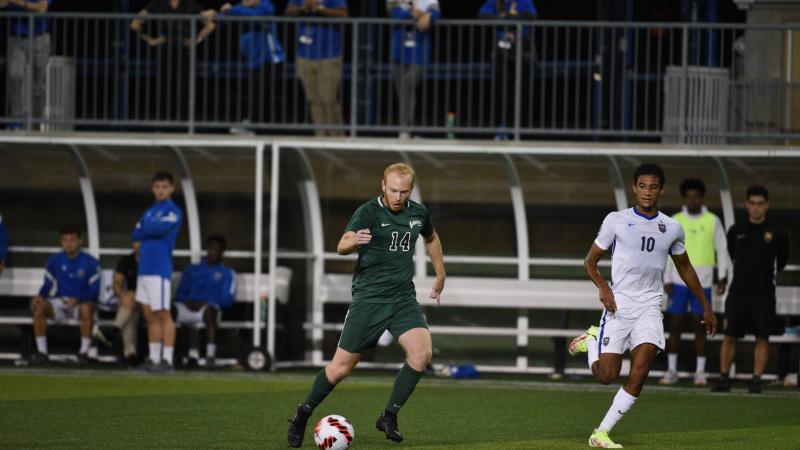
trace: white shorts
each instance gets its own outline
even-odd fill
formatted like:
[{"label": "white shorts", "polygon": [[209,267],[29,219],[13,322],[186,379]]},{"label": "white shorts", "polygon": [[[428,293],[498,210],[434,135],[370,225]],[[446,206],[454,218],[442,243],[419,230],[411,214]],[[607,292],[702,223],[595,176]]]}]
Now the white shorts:
[{"label": "white shorts", "polygon": [[53,308],[54,317],[47,322],[58,324],[63,323],[68,320],[78,320],[79,318],[80,303],[71,308],[67,307],[68,298],[57,297],[45,299]]},{"label": "white shorts", "polygon": [[197,311],[194,311],[189,308],[182,302],[176,302],[177,315],[176,322],[180,324],[192,324],[203,323],[204,321],[203,317],[205,312],[208,308],[212,308],[216,310],[217,322],[221,319],[221,310],[215,305],[206,304]]},{"label": "white shorts", "polygon": [[622,354],[627,350],[631,350],[644,343],[650,343],[658,347],[659,351],[664,351],[665,343],[662,313],[658,307],[648,307],[635,309],[619,310],[614,314],[604,311],[601,317],[600,330],[598,337],[598,342],[600,353],[611,353]]},{"label": "white shorts", "polygon": [[136,301],[149,306],[152,311],[170,310],[171,304],[171,280],[156,275],[137,276],[137,286],[135,296]]}]

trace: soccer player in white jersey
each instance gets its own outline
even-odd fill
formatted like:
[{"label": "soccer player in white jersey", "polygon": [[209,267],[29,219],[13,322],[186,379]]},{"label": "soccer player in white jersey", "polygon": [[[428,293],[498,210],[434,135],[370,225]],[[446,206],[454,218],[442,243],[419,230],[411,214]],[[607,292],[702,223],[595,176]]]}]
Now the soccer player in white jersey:
[{"label": "soccer player in white jersey", "polygon": [[[658,211],[657,203],[663,192],[665,178],[663,169],[655,164],[642,164],[634,172],[633,191],[636,197],[636,205],[628,209],[608,214],[604,220],[599,233],[589,251],[584,264],[587,273],[599,290],[599,297],[604,307],[600,327],[592,326],[582,335],[572,340],[569,346],[570,355],[587,352],[590,370],[602,384],[610,384],[620,375],[623,352],[630,349],[631,365],[628,381],[618,391],[609,410],[589,439],[590,447],[623,448],[610,439],[609,434],[613,427],[633,405],[640,394],[652,363],[665,344],[661,308],[664,272],[667,256],[671,256],[678,274],[702,304],[704,325],[707,333],[716,334],[716,320],[693,267],[684,248],[684,231],[677,221]],[[610,287],[598,270],[598,262],[606,251],[612,252],[612,279]]]}]

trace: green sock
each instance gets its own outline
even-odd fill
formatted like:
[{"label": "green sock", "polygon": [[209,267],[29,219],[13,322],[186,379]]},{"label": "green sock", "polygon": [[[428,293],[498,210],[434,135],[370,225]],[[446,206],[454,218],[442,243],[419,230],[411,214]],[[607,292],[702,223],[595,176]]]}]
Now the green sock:
[{"label": "green sock", "polygon": [[324,368],[317,376],[313,382],[312,387],[304,404],[302,405],[304,410],[310,413],[321,403],[330,392],[334,389],[335,385],[330,383],[327,377]]},{"label": "green sock", "polygon": [[396,414],[412,394],[423,373],[415,370],[405,363],[399,372],[395,380],[391,396],[385,410]]}]

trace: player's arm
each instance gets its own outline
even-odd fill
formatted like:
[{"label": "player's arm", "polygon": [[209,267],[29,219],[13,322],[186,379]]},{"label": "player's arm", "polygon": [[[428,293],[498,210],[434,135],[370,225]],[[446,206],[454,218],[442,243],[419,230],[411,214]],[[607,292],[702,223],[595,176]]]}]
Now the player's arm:
[{"label": "player's arm", "polygon": [[318,15],[330,17],[348,17],[348,11],[347,6],[345,1],[337,2],[337,5],[329,8],[324,6],[323,2],[324,1],[320,0],[313,5],[312,10],[313,13]]},{"label": "player's arm", "polygon": [[440,240],[437,233],[434,230],[431,235],[425,238],[425,247],[427,252],[431,259],[436,276],[431,291],[430,297],[436,300],[438,306],[440,302],[440,296],[445,284],[445,277],[446,277],[443,259],[443,252]]},{"label": "player's arm", "polygon": [[93,272],[93,274],[87,281],[81,294],[78,299],[79,302],[97,302],[99,297],[100,287],[100,280],[101,274],[99,262],[95,262],[91,267],[89,272]]},{"label": "player's arm", "polygon": [[598,263],[606,251],[600,247],[595,243],[593,243],[584,261],[584,267],[588,276],[599,289],[599,297],[606,310],[613,313],[617,309],[613,293],[607,282],[599,272]]},{"label": "player's arm", "polygon": [[166,38],[162,35],[155,37],[143,31],[145,20],[145,16],[149,15],[147,9],[142,9],[136,17],[131,21],[130,28],[137,36],[151,46],[157,46],[166,42]]},{"label": "player's arm", "polygon": [[45,13],[48,8],[48,1],[46,0],[33,1],[27,0],[8,0],[7,3],[9,5],[14,5],[23,8],[28,11],[36,13]]},{"label": "player's arm", "polygon": [[339,242],[337,248],[338,255],[347,255],[353,253],[357,248],[370,242],[372,238],[370,230],[366,228],[355,231],[348,231],[344,233]]},{"label": "player's arm", "polygon": [[672,255],[672,259],[679,275],[689,289],[700,301],[704,310],[702,323],[704,323],[707,332],[715,336],[717,329],[717,321],[716,317],[711,309],[709,302],[706,298],[699,280],[695,271],[689,260],[688,253],[683,251],[683,253]]},{"label": "player's arm", "polygon": [[727,237],[723,226],[719,218],[715,217],[714,240],[715,250],[717,262],[717,285],[716,287],[717,295],[724,295],[727,285],[728,268],[730,267],[729,258],[727,247]]}]

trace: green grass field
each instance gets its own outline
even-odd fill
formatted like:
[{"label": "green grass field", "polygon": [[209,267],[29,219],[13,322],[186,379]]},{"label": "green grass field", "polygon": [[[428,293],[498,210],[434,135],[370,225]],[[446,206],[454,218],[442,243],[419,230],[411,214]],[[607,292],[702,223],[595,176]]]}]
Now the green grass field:
[{"label": "green grass field", "polygon": [[[0,370],[0,448],[285,448],[286,421],[306,393],[313,376],[310,372],[269,374],[225,373],[182,373],[158,376],[117,371]],[[407,439],[401,444],[390,443],[372,427],[391,390],[392,375],[371,374],[352,377],[339,386],[317,410],[312,421],[326,414],[342,414],[351,420],[356,432],[353,449],[413,448],[418,449],[516,449],[587,448],[588,436],[604,415],[618,386],[604,387],[588,383],[550,383],[540,379],[459,381],[425,378],[400,415],[399,424]],[[800,392],[795,389],[769,389],[761,396],[745,395],[742,387],[732,395],[710,394],[704,389],[659,387],[648,385],[639,401],[612,433],[612,437],[627,448],[740,449],[800,449]],[[306,434],[304,448],[315,448],[310,432]]]}]

